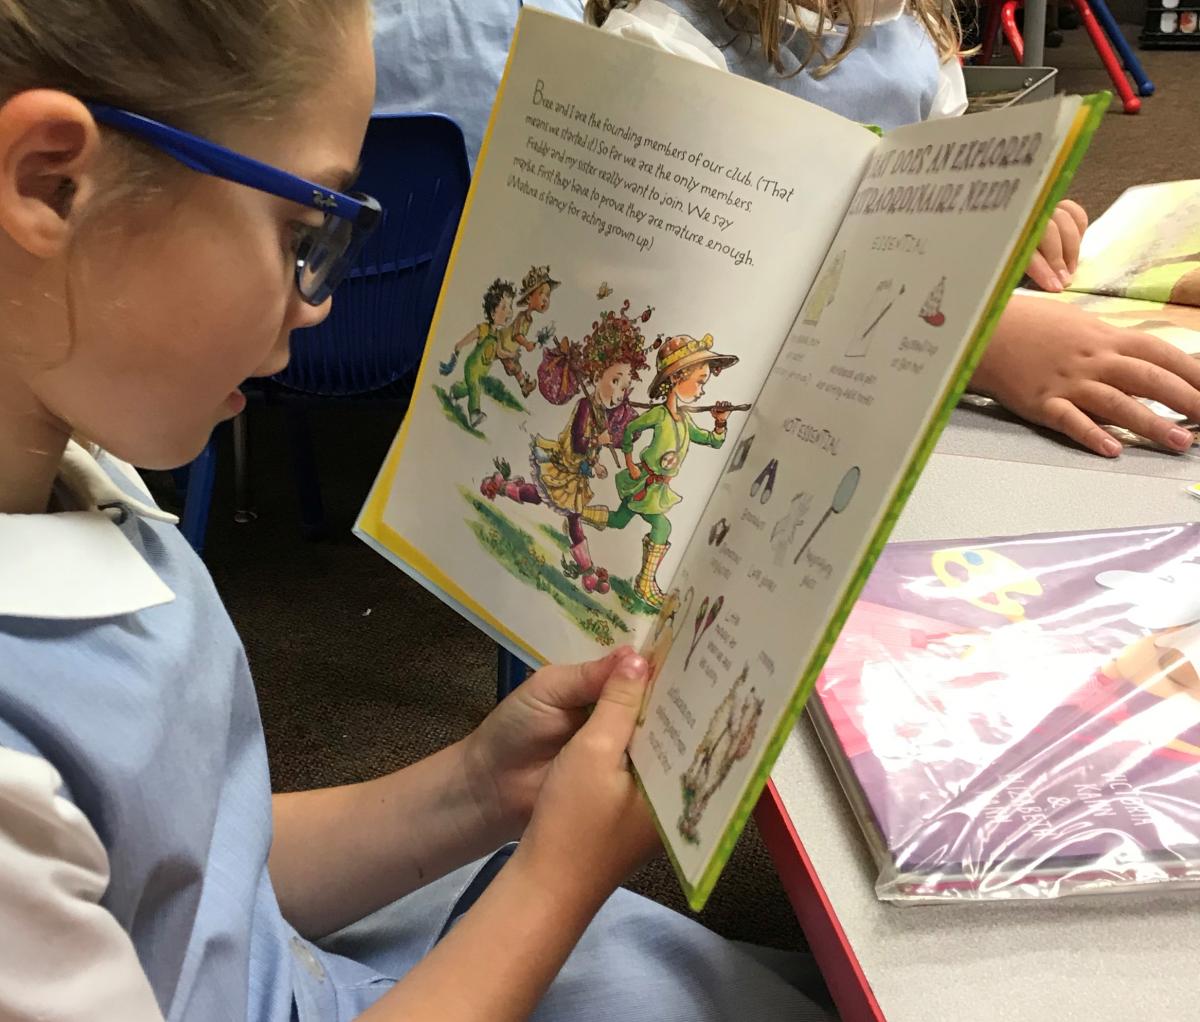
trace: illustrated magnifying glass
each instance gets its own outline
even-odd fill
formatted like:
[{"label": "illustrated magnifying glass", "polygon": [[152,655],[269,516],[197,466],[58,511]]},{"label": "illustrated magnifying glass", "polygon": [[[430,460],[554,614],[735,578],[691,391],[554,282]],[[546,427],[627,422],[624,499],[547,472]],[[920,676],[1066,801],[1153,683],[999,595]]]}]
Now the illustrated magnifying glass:
[{"label": "illustrated magnifying glass", "polygon": [[859,467],[853,466],[846,472],[835,493],[830,506],[810,534],[797,554],[793,563],[797,564],[812,541],[828,519],[831,514],[840,514],[848,507],[855,493],[860,480],[861,474]]}]

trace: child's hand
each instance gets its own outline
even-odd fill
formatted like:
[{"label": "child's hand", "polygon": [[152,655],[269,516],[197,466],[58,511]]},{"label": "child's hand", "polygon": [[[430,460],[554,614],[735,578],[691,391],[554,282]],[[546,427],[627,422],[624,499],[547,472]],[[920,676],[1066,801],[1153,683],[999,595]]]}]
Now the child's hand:
[{"label": "child's hand", "polygon": [[1075,306],[1030,296],[1014,296],[973,378],[971,387],[992,397],[1018,416],[1062,433],[1096,453],[1111,457],[1120,454],[1121,444],[1096,424],[1096,420],[1122,426],[1171,450],[1187,450],[1193,442],[1189,431],[1153,412],[1130,394],[1155,400],[1195,421],[1200,419],[1200,362],[1154,336],[1114,327]]},{"label": "child's hand", "polygon": [[527,824],[553,761],[588,719],[588,709],[598,702],[606,684],[617,671],[644,678],[645,664],[629,647],[623,647],[605,658],[580,665],[551,665],[537,672],[506,698],[466,740],[466,755],[471,787],[481,814],[503,838],[517,838]]},{"label": "child's hand", "polygon": [[593,466],[593,471],[596,478],[601,479],[607,478],[608,472],[606,467],[602,463],[598,462]]},{"label": "child's hand", "polygon": [[1069,284],[1077,268],[1082,237],[1088,225],[1087,212],[1078,204],[1068,199],[1058,204],[1042,239],[1027,268],[1027,275],[1044,291],[1059,293]]},{"label": "child's hand", "polygon": [[620,660],[603,688],[593,714],[549,766],[519,853],[535,864],[535,874],[546,878],[548,886],[566,884],[575,893],[583,892],[596,907],[630,874],[650,859],[661,846],[647,806],[628,767],[626,748],[633,734],[646,683],[648,664],[638,656]]}]

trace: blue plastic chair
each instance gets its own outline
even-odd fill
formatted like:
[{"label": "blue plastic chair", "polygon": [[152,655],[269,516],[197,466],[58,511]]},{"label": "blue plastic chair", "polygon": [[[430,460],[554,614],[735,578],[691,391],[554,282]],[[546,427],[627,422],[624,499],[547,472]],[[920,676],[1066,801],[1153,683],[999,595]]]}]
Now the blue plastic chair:
[{"label": "blue plastic chair", "polygon": [[[336,294],[330,316],[319,326],[294,333],[289,368],[270,380],[250,381],[245,388],[249,397],[283,404],[300,497],[303,531],[309,537],[323,533],[325,521],[305,408],[314,401],[365,400],[408,403],[469,184],[470,172],[461,130],[450,118],[435,114],[391,114],[372,117],[365,140],[358,189],[379,199],[386,215]],[[184,533],[197,551],[202,551],[213,487],[216,434],[193,465],[185,484]],[[250,519],[246,462],[247,436],[244,416],[235,426],[239,519]]]},{"label": "blue plastic chair", "polygon": [[[470,173],[461,131],[453,120],[437,114],[397,114],[372,117],[364,145],[358,189],[379,199],[386,215],[336,294],[331,313],[324,323],[293,335],[289,368],[269,381],[253,381],[245,388],[251,397],[284,404],[295,475],[299,486],[303,531],[310,538],[323,532],[324,520],[315,460],[304,408],[313,401],[364,399],[408,402],[469,183]],[[192,465],[176,474],[176,482],[185,496],[181,527],[192,546],[202,553],[215,476],[217,432]],[[234,423],[237,519],[251,521],[247,464],[247,428],[245,414]],[[498,649],[497,694],[501,699],[529,675],[527,666],[502,648]]]}]

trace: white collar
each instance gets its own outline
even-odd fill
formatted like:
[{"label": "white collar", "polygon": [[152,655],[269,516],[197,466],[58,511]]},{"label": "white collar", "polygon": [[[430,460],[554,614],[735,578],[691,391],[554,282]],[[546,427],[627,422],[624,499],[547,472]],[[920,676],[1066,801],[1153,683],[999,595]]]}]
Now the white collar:
[{"label": "white collar", "polygon": [[58,620],[88,620],[120,616],[170,602],[176,598],[117,526],[127,515],[174,524],[179,520],[151,504],[152,499],[133,468],[107,454],[103,457],[147,498],[143,500],[130,496],[113,481],[94,456],[73,440],[64,452],[58,480],[82,510],[30,515],[0,515],[0,616]]}]

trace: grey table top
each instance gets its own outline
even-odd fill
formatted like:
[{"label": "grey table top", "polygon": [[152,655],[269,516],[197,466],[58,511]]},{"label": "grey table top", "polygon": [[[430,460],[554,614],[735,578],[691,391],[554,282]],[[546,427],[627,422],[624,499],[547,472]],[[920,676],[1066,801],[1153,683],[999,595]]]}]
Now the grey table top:
[{"label": "grey table top", "polygon": [[1119,458],[1107,459],[1086,453],[1067,441],[1048,431],[1035,430],[995,406],[984,408],[960,407],[953,414],[950,425],[944,433],[937,448],[937,453],[1073,469],[1082,468],[1101,473],[1179,479],[1186,483],[1200,482],[1200,445],[1185,454],[1174,454],[1143,446],[1128,446]]},{"label": "grey table top", "polygon": [[[876,900],[873,887],[876,873],[858,828],[809,722],[804,718],[785,747],[772,778],[888,1022],[1133,1022],[1200,1018],[1200,971],[1195,960],[1200,941],[1200,891],[1065,899],[1057,902],[895,907]],[[1200,460],[1147,451],[1128,451],[1113,463],[1072,449],[1018,425],[972,409],[958,409],[892,537],[898,540],[951,538],[1170,523],[1200,519],[1200,502],[1184,492],[1183,482],[1200,481]]]}]

